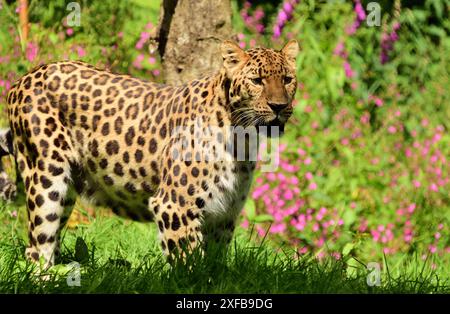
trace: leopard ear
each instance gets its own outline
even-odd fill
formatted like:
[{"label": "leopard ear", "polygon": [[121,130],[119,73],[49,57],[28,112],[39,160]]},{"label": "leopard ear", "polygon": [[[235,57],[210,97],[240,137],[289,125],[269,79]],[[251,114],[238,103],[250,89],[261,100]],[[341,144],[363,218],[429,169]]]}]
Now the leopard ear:
[{"label": "leopard ear", "polygon": [[282,48],[281,52],[286,58],[289,63],[295,68],[296,64],[296,58],[299,52],[299,45],[297,41],[298,40],[292,39]]},{"label": "leopard ear", "polygon": [[221,52],[223,59],[224,69],[225,67],[228,77],[232,77],[235,72],[247,61],[249,57],[247,53],[243,50],[234,42],[228,40],[224,40],[221,45]]}]

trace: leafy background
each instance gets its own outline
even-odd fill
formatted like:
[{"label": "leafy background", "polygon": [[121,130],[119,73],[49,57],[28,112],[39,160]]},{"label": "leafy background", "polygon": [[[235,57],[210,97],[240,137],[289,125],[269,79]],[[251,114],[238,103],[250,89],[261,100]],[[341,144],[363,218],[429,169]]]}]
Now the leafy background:
[{"label": "leafy background", "polygon": [[[294,112],[280,145],[281,159],[280,169],[274,173],[257,173],[253,188],[245,207],[238,232],[255,231],[259,240],[266,239],[276,248],[289,248],[294,256],[312,256],[320,260],[328,259],[345,260],[350,267],[360,261],[364,263],[388,259],[397,266],[409,260],[425,261],[428,267],[449,279],[450,259],[450,199],[449,70],[450,26],[448,1],[378,1],[381,9],[381,26],[367,26],[369,1],[233,1],[233,25],[240,47],[248,48],[260,45],[280,48],[287,39],[296,38],[301,44],[301,53],[297,62],[299,85]],[[7,126],[5,96],[12,82],[37,64],[63,59],[80,59],[98,66],[156,81],[164,81],[158,54],[148,51],[149,34],[156,25],[159,13],[159,1],[79,1],[82,11],[80,27],[68,27],[65,19],[68,13],[65,0],[30,2],[30,41],[22,43],[18,24],[17,3],[13,1],[0,1],[0,89],[1,125]],[[24,204],[13,206],[4,204],[1,216],[2,224],[12,227],[16,235],[26,240]],[[70,229],[83,228],[95,214],[89,209],[80,207],[69,225]],[[1,229],[1,238],[9,238],[11,229]]]}]

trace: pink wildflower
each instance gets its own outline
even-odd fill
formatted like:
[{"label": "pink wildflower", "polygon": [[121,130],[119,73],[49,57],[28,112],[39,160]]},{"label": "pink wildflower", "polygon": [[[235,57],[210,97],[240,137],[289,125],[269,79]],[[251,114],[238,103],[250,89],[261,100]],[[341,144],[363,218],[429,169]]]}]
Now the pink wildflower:
[{"label": "pink wildflower", "polygon": [[437,252],[437,247],[434,245],[429,245],[429,249],[430,253],[434,254],[435,253]]},{"label": "pink wildflower", "polygon": [[344,62],[344,69],[346,77],[350,78],[354,77],[354,73],[349,62],[345,61]]},{"label": "pink wildflower", "polygon": [[82,58],[83,57],[86,55],[86,52],[83,47],[79,46],[78,45],[77,50],[78,57]]},{"label": "pink wildflower", "polygon": [[37,44],[31,43],[33,42],[28,42],[26,49],[26,59],[27,57],[28,61],[33,62],[33,61],[36,57],[38,53],[38,48]]}]

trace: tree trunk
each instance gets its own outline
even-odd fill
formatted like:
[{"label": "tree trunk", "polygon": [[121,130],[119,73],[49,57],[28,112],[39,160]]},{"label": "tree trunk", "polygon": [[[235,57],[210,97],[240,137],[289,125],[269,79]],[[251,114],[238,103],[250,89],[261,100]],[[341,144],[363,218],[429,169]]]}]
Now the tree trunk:
[{"label": "tree trunk", "polygon": [[26,44],[28,40],[29,27],[28,18],[28,1],[26,0],[19,0],[19,21],[21,33],[21,40],[23,44]]},{"label": "tree trunk", "polygon": [[231,5],[230,0],[163,0],[161,7],[158,39],[158,50],[162,59],[164,75],[167,84],[178,85],[190,80],[219,70],[222,64],[219,48],[221,41],[232,37],[231,13]]}]

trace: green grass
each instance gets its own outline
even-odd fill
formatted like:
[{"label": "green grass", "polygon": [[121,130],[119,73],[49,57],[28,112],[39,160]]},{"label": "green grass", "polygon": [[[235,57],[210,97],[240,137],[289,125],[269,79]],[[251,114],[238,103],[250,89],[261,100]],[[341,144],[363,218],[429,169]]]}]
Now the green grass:
[{"label": "green grass", "polygon": [[[23,253],[26,245],[25,214],[23,200],[12,205],[0,205],[0,293],[446,293],[450,292],[448,278],[428,268],[428,261],[404,259],[401,263],[390,264],[388,259],[381,276],[381,285],[370,287],[366,282],[368,272],[363,264],[356,263],[353,258],[348,256],[339,261],[327,260],[320,262],[310,256],[294,258],[289,248],[276,250],[267,242],[257,244],[251,232],[238,229],[237,234],[227,253],[223,247],[215,247],[204,259],[195,254],[188,260],[187,265],[177,264],[170,266],[165,261],[158,246],[157,235],[154,224],[143,224],[129,221],[116,217],[98,217],[85,226],[81,224],[74,230],[66,230],[63,235],[62,255],[60,261],[62,265],[77,261],[81,263],[81,286],[68,286],[63,266],[55,266],[43,275],[50,274],[50,280],[44,281],[33,273],[37,268],[25,261]],[[18,218],[12,218],[10,214],[14,210],[18,210]]]}]

